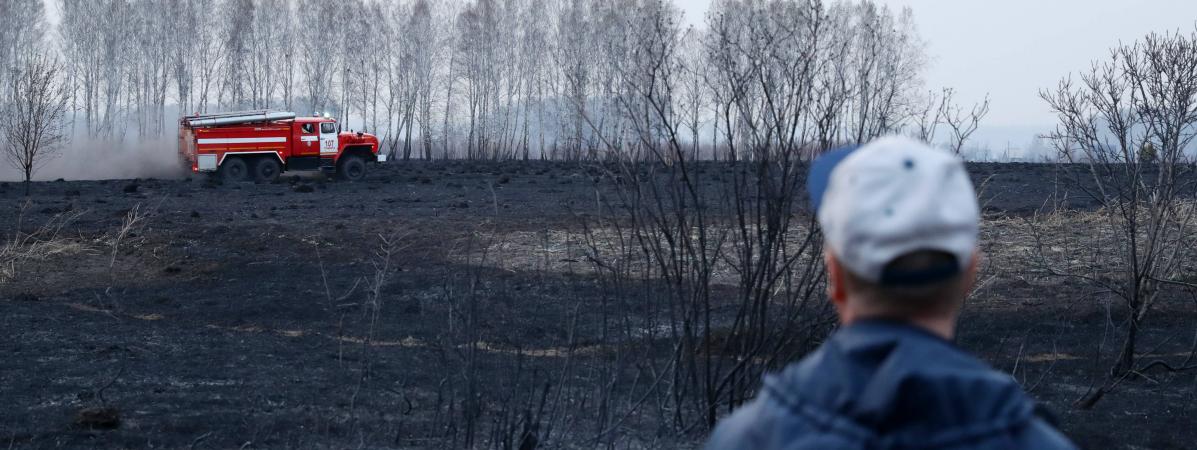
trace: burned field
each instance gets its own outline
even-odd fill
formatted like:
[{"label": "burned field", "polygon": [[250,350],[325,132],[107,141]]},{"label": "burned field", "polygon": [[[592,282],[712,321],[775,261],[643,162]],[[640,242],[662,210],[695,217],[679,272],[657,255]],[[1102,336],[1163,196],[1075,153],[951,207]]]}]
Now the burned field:
[{"label": "burned field", "polygon": [[[0,400],[0,444],[16,447],[234,447],[563,448],[666,448],[695,446],[704,436],[702,404],[670,400],[700,397],[672,378],[679,351],[701,351],[670,345],[669,311],[650,300],[668,297],[675,287],[664,281],[612,275],[640,273],[635,264],[600,256],[638,247],[608,217],[620,201],[620,181],[589,165],[557,163],[412,162],[382,165],[357,184],[285,177],[281,183],[222,185],[204,179],[37,182],[25,198],[21,184],[0,184],[0,309]],[[1104,246],[1092,203],[1057,186],[1058,170],[1048,165],[993,164],[971,166],[986,209],[982,237],[986,257],[978,290],[966,306],[958,343],[1016,378],[1059,416],[1062,429],[1083,446],[1094,448],[1186,448],[1197,438],[1190,419],[1197,410],[1197,372],[1155,369],[1124,380],[1090,408],[1077,402],[1104,381],[1119,344],[1119,303],[1085,279],[1055,276],[1041,266],[1097,257]],[[1186,289],[1166,289],[1140,333],[1142,360],[1181,366],[1192,363],[1197,305]],[[798,357],[832,327],[816,281],[801,321],[803,333],[782,354]],[[721,298],[735,296],[735,270],[715,266],[711,272],[712,331],[722,329]],[[703,186],[717,189],[735,168],[712,163],[693,168]]]}]

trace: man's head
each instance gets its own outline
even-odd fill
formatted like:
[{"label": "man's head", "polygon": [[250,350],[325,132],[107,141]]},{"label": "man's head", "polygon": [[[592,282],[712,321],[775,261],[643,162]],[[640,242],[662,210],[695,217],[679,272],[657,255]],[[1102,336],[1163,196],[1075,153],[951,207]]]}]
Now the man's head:
[{"label": "man's head", "polygon": [[867,317],[883,317],[915,320],[932,319],[953,319],[972,284],[976,268],[976,248],[979,212],[973,187],[962,162],[958,157],[918,141],[902,137],[886,137],[857,148],[841,149],[820,157],[812,166],[808,184],[825,240],[830,295],[845,323]]}]

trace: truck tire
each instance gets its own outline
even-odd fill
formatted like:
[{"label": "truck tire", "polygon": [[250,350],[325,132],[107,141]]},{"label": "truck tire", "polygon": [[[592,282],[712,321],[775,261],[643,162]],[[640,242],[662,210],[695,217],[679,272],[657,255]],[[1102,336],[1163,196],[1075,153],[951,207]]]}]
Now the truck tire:
[{"label": "truck tire", "polygon": [[359,181],[365,177],[367,167],[365,161],[362,157],[355,155],[345,155],[339,162],[337,166],[337,175],[339,179],[352,182]]},{"label": "truck tire", "polygon": [[281,165],[276,157],[266,156],[257,158],[253,166],[252,175],[255,182],[273,182],[278,179],[282,169]]},{"label": "truck tire", "polygon": [[247,181],[249,174],[248,165],[244,159],[239,157],[227,157],[222,163],[219,170],[221,178],[224,182],[236,182]]}]

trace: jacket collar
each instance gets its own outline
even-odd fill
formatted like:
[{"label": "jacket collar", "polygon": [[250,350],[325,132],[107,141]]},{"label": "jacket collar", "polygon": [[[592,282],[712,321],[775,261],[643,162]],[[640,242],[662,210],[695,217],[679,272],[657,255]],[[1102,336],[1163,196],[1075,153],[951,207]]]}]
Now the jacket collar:
[{"label": "jacket collar", "polygon": [[838,433],[885,446],[955,442],[1001,431],[1024,423],[1032,417],[1033,404],[1012,378],[991,368],[940,336],[913,324],[894,320],[870,319],[856,322],[839,330],[815,352],[776,376],[767,377],[764,394],[773,397],[793,412]]}]

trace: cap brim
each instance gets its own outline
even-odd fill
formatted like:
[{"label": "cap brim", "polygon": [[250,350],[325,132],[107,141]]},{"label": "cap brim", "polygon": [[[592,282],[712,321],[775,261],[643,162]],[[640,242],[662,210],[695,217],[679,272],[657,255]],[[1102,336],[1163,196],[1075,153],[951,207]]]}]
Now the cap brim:
[{"label": "cap brim", "polygon": [[807,181],[807,187],[813,211],[818,211],[822,203],[824,195],[828,187],[833,170],[846,158],[861,146],[856,145],[834,149],[821,155],[814,160],[809,171]]}]

